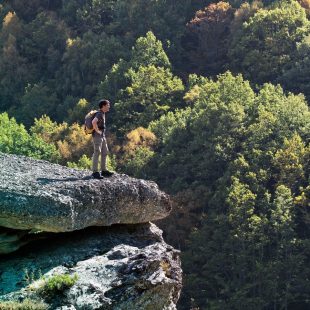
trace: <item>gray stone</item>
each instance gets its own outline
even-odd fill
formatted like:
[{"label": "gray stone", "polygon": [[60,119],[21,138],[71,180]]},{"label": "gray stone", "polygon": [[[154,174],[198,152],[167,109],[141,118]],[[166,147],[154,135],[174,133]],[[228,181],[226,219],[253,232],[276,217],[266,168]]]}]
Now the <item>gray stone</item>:
[{"label": "gray stone", "polygon": [[[118,225],[110,227],[95,227],[72,233],[53,234],[49,241],[37,241],[25,247],[19,252],[0,258],[0,300],[17,300],[21,301],[26,298],[41,300],[49,304],[50,309],[76,310],[101,309],[169,310],[173,310],[180,294],[182,272],[180,266],[179,252],[174,249],[163,241],[161,232],[154,224],[125,225]],[[35,281],[42,274],[47,278],[56,274],[78,274],[78,281],[70,288],[52,298],[42,298],[34,288],[42,279],[29,284],[29,273]]]},{"label": "gray stone", "polygon": [[28,233],[27,231],[13,230],[1,227],[0,228],[0,255],[10,253],[15,251],[27,243],[28,243],[28,241],[26,237]]},{"label": "gray stone", "polygon": [[158,189],[157,183],[132,178],[126,175],[115,174],[114,176],[100,180],[92,179],[90,171],[72,169],[45,161],[25,157],[0,153],[0,226],[24,230],[35,230],[51,232],[61,232],[78,230],[90,226],[108,226],[118,223],[130,224],[147,222],[164,218],[169,214],[171,207],[169,197]]}]

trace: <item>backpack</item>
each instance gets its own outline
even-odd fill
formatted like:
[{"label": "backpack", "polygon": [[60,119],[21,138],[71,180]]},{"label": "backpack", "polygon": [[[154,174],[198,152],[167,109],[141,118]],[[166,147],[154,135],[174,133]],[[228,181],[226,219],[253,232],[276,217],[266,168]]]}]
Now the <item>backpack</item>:
[{"label": "backpack", "polygon": [[85,133],[88,134],[92,134],[94,130],[92,123],[93,120],[95,115],[98,111],[97,110],[93,110],[91,111],[85,116],[84,129]]}]

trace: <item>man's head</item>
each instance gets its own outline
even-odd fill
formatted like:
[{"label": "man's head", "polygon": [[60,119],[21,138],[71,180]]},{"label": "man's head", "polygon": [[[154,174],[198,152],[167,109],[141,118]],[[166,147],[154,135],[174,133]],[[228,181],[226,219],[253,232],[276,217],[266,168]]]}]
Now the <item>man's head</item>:
[{"label": "man's head", "polygon": [[104,99],[103,99],[99,101],[99,108],[103,113],[104,111],[104,113],[109,111],[110,107],[110,102],[108,100]]}]

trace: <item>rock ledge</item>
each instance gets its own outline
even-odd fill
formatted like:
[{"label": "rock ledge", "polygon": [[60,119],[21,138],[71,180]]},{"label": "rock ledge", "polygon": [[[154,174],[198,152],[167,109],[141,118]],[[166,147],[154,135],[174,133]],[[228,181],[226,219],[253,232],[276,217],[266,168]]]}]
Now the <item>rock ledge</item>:
[{"label": "rock ledge", "polygon": [[61,232],[78,230],[90,226],[108,226],[119,223],[128,224],[143,223],[165,218],[172,209],[168,195],[160,191],[156,183],[148,181],[132,178],[126,175],[116,174],[112,177],[101,180],[95,180],[90,177],[91,171],[72,169],[45,161],[19,156],[0,153],[0,226],[15,229],[28,230],[37,230],[51,232]]}]

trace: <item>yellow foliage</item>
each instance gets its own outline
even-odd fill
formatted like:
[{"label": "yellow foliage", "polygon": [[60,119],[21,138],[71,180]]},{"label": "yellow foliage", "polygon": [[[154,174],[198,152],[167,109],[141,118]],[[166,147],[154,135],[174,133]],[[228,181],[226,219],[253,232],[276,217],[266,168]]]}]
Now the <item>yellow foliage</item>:
[{"label": "yellow foliage", "polygon": [[65,135],[65,133],[68,127],[68,124],[64,122],[60,124],[56,124],[58,123],[52,121],[47,115],[43,115],[40,119],[35,118],[35,122],[33,126],[32,126],[30,130],[32,134],[33,133],[38,134],[45,142],[52,143],[56,143],[56,141],[63,139]]},{"label": "yellow foliage", "polygon": [[[83,126],[75,123],[70,126],[66,123],[57,124],[57,123],[52,121],[48,116],[44,115],[39,119],[35,119],[35,124],[31,128],[31,133],[39,135],[45,142],[51,143],[55,144],[62,158],[61,163],[64,164],[68,162],[66,161],[74,162],[78,161],[84,154],[90,156],[93,149],[91,143],[92,135],[85,135]],[[82,99],[78,102],[82,106],[88,102]]]},{"label": "yellow foliage", "polygon": [[6,16],[4,17],[3,22],[3,26],[7,26],[13,19],[16,15],[14,12],[8,12]]},{"label": "yellow foliage", "polygon": [[146,147],[151,148],[155,146],[157,141],[156,136],[150,131],[142,127],[138,127],[127,134],[127,141],[123,148],[124,151],[128,154],[133,153],[136,149],[138,147],[142,146]]},{"label": "yellow foliage", "polygon": [[[4,18],[3,21],[3,29],[1,33],[1,40],[4,42],[10,38],[12,35],[15,39],[17,35],[21,33],[22,27],[21,23],[18,17],[15,13],[16,12],[8,12]],[[12,39],[10,39],[12,45]],[[7,45],[8,45],[8,43],[4,44]]]},{"label": "yellow foliage", "polygon": [[84,108],[88,106],[89,104],[87,100],[84,98],[82,98],[78,101],[77,106],[77,107],[82,108]]},{"label": "yellow foliage", "polygon": [[57,146],[58,150],[60,153],[62,158],[65,159],[69,159],[71,157],[71,153],[69,145],[67,141],[57,141]]},{"label": "yellow foliage", "polygon": [[73,46],[76,40],[74,39],[68,38],[66,42],[67,47],[69,47]]},{"label": "yellow foliage", "polygon": [[80,158],[85,154],[89,154],[89,156],[92,151],[91,140],[91,135],[85,135],[84,130],[82,125],[75,123],[68,128],[67,133],[63,140],[57,142],[58,148],[64,159],[72,161],[76,161]]},{"label": "yellow foliage", "polygon": [[192,102],[193,102],[200,97],[201,88],[197,85],[195,85],[191,90],[187,92],[183,98],[187,103]]},{"label": "yellow foliage", "polygon": [[279,169],[279,182],[287,185],[291,187],[298,183],[298,180],[304,180],[305,176],[303,171],[305,162],[309,156],[310,147],[306,147],[300,136],[296,132],[291,139],[285,139],[283,148],[277,151],[274,157],[274,162],[275,166]]}]

